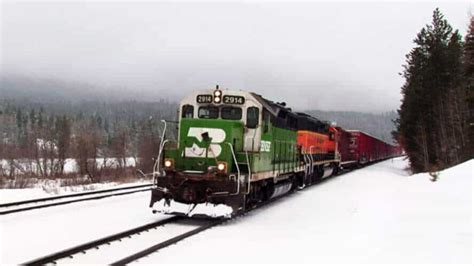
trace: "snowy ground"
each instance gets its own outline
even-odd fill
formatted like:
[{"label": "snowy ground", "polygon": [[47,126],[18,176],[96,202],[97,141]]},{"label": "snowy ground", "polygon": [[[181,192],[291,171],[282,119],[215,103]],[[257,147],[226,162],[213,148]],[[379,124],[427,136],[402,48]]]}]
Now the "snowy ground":
[{"label": "snowy ground", "polygon": [[427,174],[409,176],[404,170],[408,164],[400,158],[380,163],[327,181],[282,199],[274,204],[218,227],[204,232],[139,261],[141,263],[213,263],[217,264],[230,261],[238,263],[467,263],[472,262],[472,186],[473,160],[457,167],[443,172],[437,182],[431,182]]},{"label": "snowy ground", "polygon": [[104,190],[108,189],[132,186],[139,185],[149,184],[153,181],[149,180],[142,179],[135,182],[123,183],[110,182],[108,183],[96,183],[84,185],[72,186],[62,186],[57,182],[52,182],[46,187],[41,187],[17,189],[0,189],[0,204],[18,201],[20,201],[62,195],[67,195],[84,192],[93,191]]},{"label": "snowy ground", "polygon": [[143,192],[128,195],[108,198],[96,201],[89,201],[54,207],[0,216],[0,265],[9,264],[18,264],[73,246],[158,220],[164,217],[152,214],[148,207],[150,192]]},{"label": "snowy ground", "polygon": [[[384,162],[337,177],[284,198],[272,204],[199,234],[142,259],[137,263],[223,263],[227,262],[246,263],[422,263],[472,263],[472,177],[474,160],[442,172],[437,182],[431,182],[427,174],[408,176],[405,170],[407,163],[399,158]],[[17,264],[62,249],[160,219],[165,216],[153,215],[148,208],[149,192],[31,211],[23,213],[0,216],[0,264]]]}]

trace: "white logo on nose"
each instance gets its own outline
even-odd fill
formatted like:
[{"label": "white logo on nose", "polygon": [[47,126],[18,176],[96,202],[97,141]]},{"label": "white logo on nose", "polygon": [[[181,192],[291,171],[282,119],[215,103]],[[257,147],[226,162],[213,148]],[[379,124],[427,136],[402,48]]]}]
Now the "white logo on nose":
[{"label": "white logo on nose", "polygon": [[[222,150],[221,144],[225,139],[226,135],[223,129],[214,128],[210,128],[190,127],[187,136],[196,138],[200,143],[203,141],[203,134],[206,132],[211,140],[211,144],[209,146],[209,151],[207,157],[214,158],[219,156]],[[186,147],[184,152],[186,157],[197,157],[202,158],[206,157],[206,148],[201,148],[194,142],[191,148]]]}]

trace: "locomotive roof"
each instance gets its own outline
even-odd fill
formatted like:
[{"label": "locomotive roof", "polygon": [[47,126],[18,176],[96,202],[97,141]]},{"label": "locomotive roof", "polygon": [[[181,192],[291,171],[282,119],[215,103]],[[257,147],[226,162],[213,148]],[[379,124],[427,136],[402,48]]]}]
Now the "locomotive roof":
[{"label": "locomotive roof", "polygon": [[[297,119],[306,119],[312,121],[316,123],[329,124],[327,121],[320,120],[314,117],[309,114],[301,112],[296,112],[292,111],[292,109],[281,103],[275,102],[265,98],[261,95],[256,93],[242,90],[238,90],[220,89],[226,94],[230,94],[242,96],[246,98],[252,97],[273,115],[273,116],[277,117],[281,110],[282,111],[286,112]],[[188,102],[194,102],[197,95],[202,94],[209,94],[214,90],[212,89],[203,90],[195,91],[191,94],[187,95],[181,102],[182,104]]]},{"label": "locomotive roof", "polygon": [[330,125],[329,121],[321,120],[309,114],[301,112],[297,112],[296,114],[298,115],[298,119],[303,118],[303,119],[307,119],[316,123],[320,123]]},{"label": "locomotive roof", "polygon": [[293,112],[292,113],[291,109],[278,103],[276,103],[272,101],[267,99],[256,93],[252,92],[249,93],[256,99],[268,110],[275,116],[277,116],[280,110],[284,110],[295,115],[297,114]]}]

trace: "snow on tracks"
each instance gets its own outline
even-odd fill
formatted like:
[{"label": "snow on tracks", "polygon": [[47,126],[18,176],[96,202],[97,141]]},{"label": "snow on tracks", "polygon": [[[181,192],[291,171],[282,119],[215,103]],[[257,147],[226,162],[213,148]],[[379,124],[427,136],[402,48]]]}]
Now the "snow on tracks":
[{"label": "snow on tracks", "polygon": [[0,204],[0,215],[26,211],[36,209],[49,207],[61,205],[90,200],[95,200],[114,196],[125,195],[133,193],[142,192],[150,190],[152,184],[143,184],[145,185],[140,185],[125,187],[93,191],[71,194],[59,196],[40,198],[28,200]]}]

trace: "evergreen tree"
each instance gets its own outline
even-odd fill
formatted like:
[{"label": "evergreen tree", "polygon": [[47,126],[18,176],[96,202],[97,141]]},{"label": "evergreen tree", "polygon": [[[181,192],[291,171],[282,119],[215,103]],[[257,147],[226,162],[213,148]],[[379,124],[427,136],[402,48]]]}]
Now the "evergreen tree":
[{"label": "evergreen tree", "polygon": [[474,17],[471,16],[469,29],[465,38],[464,53],[463,61],[464,65],[465,92],[465,94],[467,107],[465,113],[466,122],[465,125],[467,133],[467,147],[465,157],[468,158],[474,158]]},{"label": "evergreen tree", "polygon": [[459,162],[466,139],[463,134],[462,95],[462,70],[461,66],[462,48],[461,36],[458,31],[454,31],[442,14],[439,9],[435,9],[431,25],[426,25],[418,34],[414,41],[416,45],[407,56],[407,60],[404,68],[403,75],[406,81],[402,88],[403,100],[399,113],[400,117],[397,135],[410,160],[413,172],[428,171],[445,167]]}]

